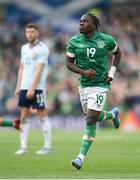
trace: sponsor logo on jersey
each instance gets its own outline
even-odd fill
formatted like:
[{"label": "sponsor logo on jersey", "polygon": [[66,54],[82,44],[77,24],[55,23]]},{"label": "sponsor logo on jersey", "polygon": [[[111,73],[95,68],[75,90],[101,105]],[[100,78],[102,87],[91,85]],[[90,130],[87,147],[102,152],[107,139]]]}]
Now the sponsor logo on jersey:
[{"label": "sponsor logo on jersey", "polygon": [[95,59],[91,59],[90,57],[89,61],[92,62],[96,62],[96,60]]},{"label": "sponsor logo on jersey", "polygon": [[104,41],[98,41],[97,44],[99,48],[104,48],[105,44]]}]

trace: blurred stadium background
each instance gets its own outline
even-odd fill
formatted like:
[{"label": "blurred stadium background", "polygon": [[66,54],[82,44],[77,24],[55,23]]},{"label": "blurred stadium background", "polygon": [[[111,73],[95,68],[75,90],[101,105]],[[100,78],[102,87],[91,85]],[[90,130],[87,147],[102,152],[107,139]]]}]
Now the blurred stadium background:
[{"label": "blurred stadium background", "polygon": [[[19,115],[19,110],[17,107],[17,101],[14,96],[14,92],[17,78],[17,72],[19,64],[20,54],[20,46],[25,42],[24,33],[24,26],[28,23],[33,21],[39,24],[41,28],[41,39],[47,44],[50,49],[48,82],[47,82],[49,114],[54,128],[78,128],[82,127],[84,117],[81,109],[77,87],[77,75],[68,71],[65,66],[65,51],[67,42],[71,36],[78,32],[78,25],[81,15],[88,11],[92,12],[98,15],[101,20],[101,31],[111,34],[116,38],[123,52],[121,62],[117,73],[115,79],[112,84],[112,88],[108,95],[108,97],[105,109],[110,109],[114,106],[119,106],[122,111],[121,117],[122,119],[121,129],[131,131],[140,130],[140,31],[140,12],[138,7],[140,7],[140,0],[80,0],[26,0],[0,0],[0,116],[8,117],[11,118]],[[103,127],[110,127],[110,124],[102,124]],[[31,124],[36,127],[33,120]]]}]

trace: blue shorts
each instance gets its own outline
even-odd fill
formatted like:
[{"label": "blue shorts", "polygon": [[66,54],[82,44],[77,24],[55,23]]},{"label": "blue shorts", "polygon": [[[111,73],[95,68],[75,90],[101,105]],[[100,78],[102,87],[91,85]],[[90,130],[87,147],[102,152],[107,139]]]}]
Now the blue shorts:
[{"label": "blue shorts", "polygon": [[46,107],[46,101],[45,94],[43,90],[35,90],[35,93],[33,98],[31,99],[27,99],[26,96],[27,90],[20,90],[19,99],[18,106],[23,107],[29,108],[32,107],[34,109],[45,109]]}]

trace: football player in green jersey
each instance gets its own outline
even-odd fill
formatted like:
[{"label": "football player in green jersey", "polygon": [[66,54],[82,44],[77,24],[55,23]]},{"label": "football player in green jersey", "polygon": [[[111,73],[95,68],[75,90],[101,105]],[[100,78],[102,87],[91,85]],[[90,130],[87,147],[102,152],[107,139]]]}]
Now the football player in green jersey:
[{"label": "football player in green jersey", "polygon": [[[112,36],[99,32],[100,21],[96,16],[88,13],[82,16],[80,20],[80,24],[79,28],[80,34],[75,36],[70,39],[68,44],[66,56],[67,56],[66,61],[66,65],[69,70],[73,72],[77,73],[81,75],[79,79],[79,91],[81,104],[84,112],[86,116],[86,125],[83,137],[79,154],[76,159],[72,160],[72,165],[79,170],[82,166],[85,157],[92,143],[94,142],[96,134],[96,128],[97,122],[101,122],[110,119],[113,121],[115,128],[119,128],[120,124],[119,115],[120,110],[116,107],[111,111],[104,111],[103,108],[105,103],[107,92],[110,86],[110,82],[113,80],[115,72],[117,68],[120,61],[121,56],[121,52],[115,40]],[[108,64],[109,60],[108,56],[110,52],[113,54],[112,65],[108,71]]]}]

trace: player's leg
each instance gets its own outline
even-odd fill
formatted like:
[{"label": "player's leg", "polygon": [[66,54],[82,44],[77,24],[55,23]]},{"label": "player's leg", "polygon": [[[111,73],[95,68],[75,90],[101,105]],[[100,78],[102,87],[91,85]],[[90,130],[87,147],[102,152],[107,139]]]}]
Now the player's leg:
[{"label": "player's leg", "polygon": [[105,121],[106,120],[112,120],[115,128],[117,128],[115,129],[119,128],[120,124],[120,121],[119,116],[120,110],[116,107],[114,108],[110,111],[101,111],[98,121],[101,122]]},{"label": "player's leg", "polygon": [[[88,152],[90,148],[92,143],[95,141],[96,131],[96,124],[99,118],[100,114],[100,113],[103,109],[104,103],[105,105],[106,95],[106,91],[102,91],[101,90],[100,95],[95,88],[80,88],[80,99],[84,112],[86,115],[86,125],[83,137],[79,154],[76,159],[72,161],[72,165],[78,169],[80,169],[81,168],[84,161],[84,159]],[[99,95],[102,96],[102,101],[97,101],[97,99]]]},{"label": "player's leg", "polygon": [[84,159],[88,152],[92,144],[95,140],[96,134],[96,126],[100,113],[100,112],[88,109],[88,111],[86,117],[86,125],[83,136],[81,145],[79,154],[76,159],[72,161],[72,165],[76,167],[78,169],[80,169],[81,168],[84,161]]},{"label": "player's leg", "polygon": [[0,117],[0,126],[11,127],[13,127],[13,122],[5,119],[5,118]]},{"label": "player's leg", "polygon": [[29,109],[30,105],[30,101],[27,99],[26,98],[26,92],[28,91],[24,90],[21,90],[20,93],[19,97],[19,101],[18,105],[20,106],[20,111],[21,115],[20,120],[20,149],[15,152],[15,154],[19,155],[23,154],[27,152],[27,146],[28,148],[27,143],[28,138],[29,126],[29,116],[30,112]]},{"label": "player's leg", "polygon": [[20,123],[20,119],[19,118],[15,118],[11,121],[12,120],[8,120],[6,119],[1,117],[0,120],[0,126],[10,127],[14,127],[15,129],[19,130]]},{"label": "player's leg", "polygon": [[38,108],[37,113],[38,111],[38,115],[40,119],[42,130],[44,138],[44,144],[43,148],[36,152],[38,154],[47,154],[51,152],[52,144],[52,129],[50,121],[48,115],[47,117],[46,109],[40,110]]},{"label": "player's leg", "polygon": [[20,155],[26,153],[28,148],[27,143],[28,138],[29,126],[29,119],[28,121],[29,117],[29,108],[20,108],[21,113],[20,124],[20,149],[15,152],[15,154]]},{"label": "player's leg", "polygon": [[43,134],[44,138],[44,145],[42,149],[38,151],[37,150],[37,154],[46,154],[50,152],[51,151],[52,135],[52,130],[50,121],[48,115],[47,117],[47,112],[46,107],[47,109],[46,100],[46,92],[42,90],[36,90],[35,92],[35,96],[33,101],[32,103],[32,107],[36,109],[37,109],[37,111],[41,124]]}]

